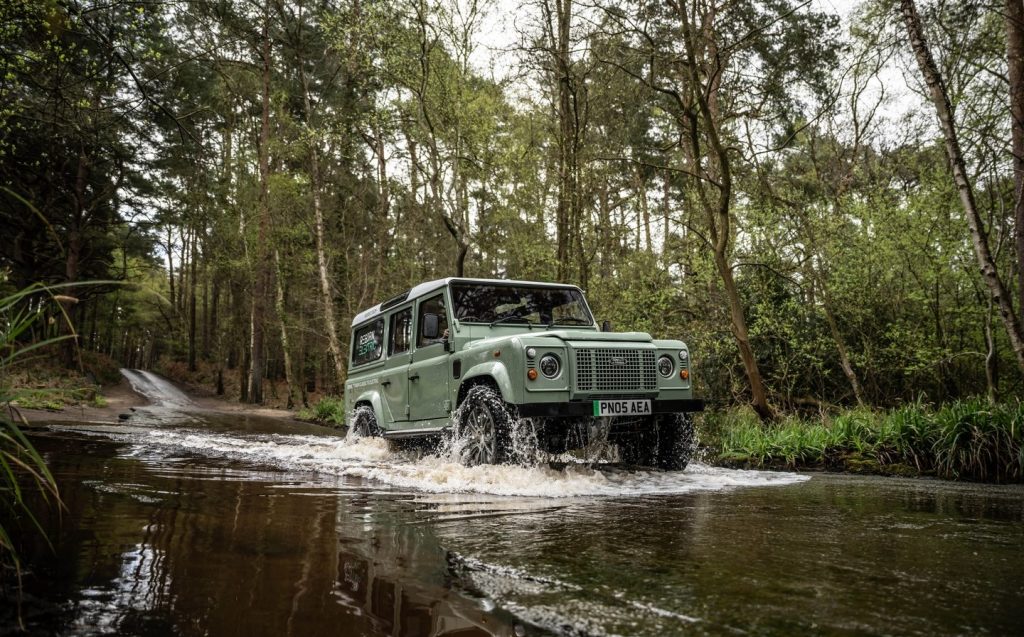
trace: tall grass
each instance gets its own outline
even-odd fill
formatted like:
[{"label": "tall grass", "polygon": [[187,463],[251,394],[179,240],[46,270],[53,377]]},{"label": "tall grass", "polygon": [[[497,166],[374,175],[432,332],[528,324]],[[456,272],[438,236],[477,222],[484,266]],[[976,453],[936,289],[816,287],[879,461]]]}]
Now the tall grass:
[{"label": "tall grass", "polygon": [[40,349],[70,336],[51,339],[26,344],[19,340],[33,324],[44,316],[47,302],[52,302],[53,289],[35,285],[0,299],[0,407],[0,516],[0,568],[13,568],[18,580],[20,590],[21,565],[11,533],[12,525],[21,525],[26,522],[45,537],[45,533],[33,513],[26,507],[25,496],[29,490],[42,492],[44,500],[60,502],[56,483],[41,456],[25,436],[15,421],[16,411],[10,406],[19,396],[9,385],[7,371],[12,363]]},{"label": "tall grass", "polygon": [[993,405],[980,398],[953,402],[937,408],[918,402],[885,413],[862,409],[847,411],[826,419],[808,420],[791,417],[771,425],[762,425],[753,414],[745,411],[705,415],[705,432],[723,461],[757,466],[808,467],[855,469],[875,468],[883,472],[905,473],[912,472],[946,478],[1001,482],[1020,482],[1024,477],[1024,404],[1018,402]]},{"label": "tall grass", "polygon": [[344,398],[328,397],[323,398],[310,408],[306,408],[299,411],[298,416],[301,420],[313,421],[330,426],[339,427],[346,425]]}]

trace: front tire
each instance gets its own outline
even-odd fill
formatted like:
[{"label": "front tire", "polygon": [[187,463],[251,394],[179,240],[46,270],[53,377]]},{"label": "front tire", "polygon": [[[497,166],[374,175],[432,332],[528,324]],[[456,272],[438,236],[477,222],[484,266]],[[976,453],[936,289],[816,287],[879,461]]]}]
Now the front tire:
[{"label": "front tire", "polygon": [[688,414],[668,414],[658,417],[658,446],[656,467],[666,470],[681,471],[685,469],[691,459],[696,447],[696,439],[693,418]]},{"label": "front tire", "polygon": [[478,385],[470,388],[460,408],[454,431],[454,445],[459,461],[466,466],[501,464],[507,460],[510,443],[510,433],[512,417],[497,391],[491,387],[484,385]]},{"label": "front tire", "polygon": [[650,424],[639,431],[621,436],[618,441],[620,458],[625,464],[653,467],[665,470],[681,471],[686,468],[692,456],[695,445],[693,421],[687,414],[663,414],[652,417]]},{"label": "front tire", "polygon": [[368,405],[360,405],[355,408],[349,435],[356,437],[377,437],[382,434],[372,407]]}]

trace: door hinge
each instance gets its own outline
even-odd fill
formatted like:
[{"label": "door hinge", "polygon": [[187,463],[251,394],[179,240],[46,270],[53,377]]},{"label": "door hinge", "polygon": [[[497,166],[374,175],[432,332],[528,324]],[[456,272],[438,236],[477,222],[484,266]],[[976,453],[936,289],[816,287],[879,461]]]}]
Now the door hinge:
[{"label": "door hinge", "polygon": [[407,416],[411,415],[410,414],[410,405],[408,404],[406,404],[404,410],[404,414]]},{"label": "door hinge", "polygon": [[446,413],[450,413],[452,409],[452,407],[451,400],[445,400],[444,404],[444,408]]}]

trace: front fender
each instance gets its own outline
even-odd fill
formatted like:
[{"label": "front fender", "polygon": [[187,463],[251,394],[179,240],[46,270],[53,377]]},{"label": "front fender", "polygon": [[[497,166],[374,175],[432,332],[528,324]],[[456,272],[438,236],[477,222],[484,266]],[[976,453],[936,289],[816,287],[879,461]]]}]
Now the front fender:
[{"label": "front fender", "polygon": [[511,380],[506,366],[501,361],[488,361],[473,366],[464,373],[461,381],[463,385],[472,380],[483,377],[489,377],[495,381],[503,400],[510,403],[514,402],[515,395]]}]

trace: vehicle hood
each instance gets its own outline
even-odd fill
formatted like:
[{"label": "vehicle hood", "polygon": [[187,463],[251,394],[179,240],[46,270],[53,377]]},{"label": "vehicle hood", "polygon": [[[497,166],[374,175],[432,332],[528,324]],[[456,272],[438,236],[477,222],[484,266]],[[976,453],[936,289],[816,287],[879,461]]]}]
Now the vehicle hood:
[{"label": "vehicle hood", "polygon": [[546,331],[522,332],[497,336],[471,341],[471,347],[490,346],[508,342],[514,339],[533,342],[537,339],[551,338],[567,342],[618,342],[641,343],[652,343],[653,339],[649,334],[640,332],[603,332],[587,330],[552,330]]}]

